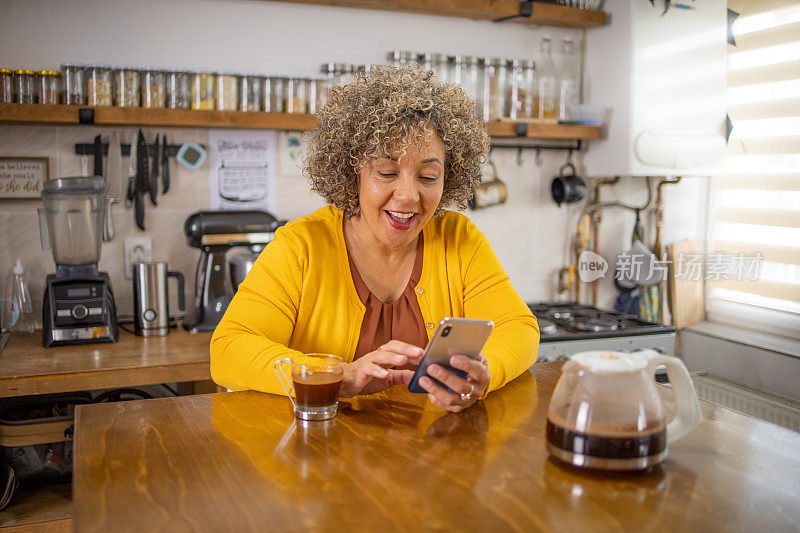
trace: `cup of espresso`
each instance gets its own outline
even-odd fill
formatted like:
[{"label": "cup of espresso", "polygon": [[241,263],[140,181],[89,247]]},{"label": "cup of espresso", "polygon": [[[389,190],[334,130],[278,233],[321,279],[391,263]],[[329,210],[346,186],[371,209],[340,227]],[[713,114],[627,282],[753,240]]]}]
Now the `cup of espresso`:
[{"label": "cup of espresso", "polygon": [[[295,417],[304,420],[327,420],[336,416],[338,407],[338,395],[343,377],[344,363],[341,358],[328,354],[304,354],[293,357],[281,359],[275,362],[274,369],[279,381],[289,397],[293,404]],[[291,379],[290,381],[283,368],[284,364],[291,365]],[[291,382],[288,389],[284,381]]]}]

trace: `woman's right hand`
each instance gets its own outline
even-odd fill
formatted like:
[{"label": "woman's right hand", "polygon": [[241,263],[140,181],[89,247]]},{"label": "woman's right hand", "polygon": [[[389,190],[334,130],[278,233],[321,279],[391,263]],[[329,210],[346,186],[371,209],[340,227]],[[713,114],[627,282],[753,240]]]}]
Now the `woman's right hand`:
[{"label": "woman's right hand", "polygon": [[408,385],[414,372],[407,369],[395,369],[407,365],[414,367],[418,364],[423,352],[422,348],[397,340],[391,340],[373,352],[368,353],[351,363],[345,365],[343,379],[340,391],[340,397],[350,397],[362,394],[369,394],[376,393],[398,384]]}]

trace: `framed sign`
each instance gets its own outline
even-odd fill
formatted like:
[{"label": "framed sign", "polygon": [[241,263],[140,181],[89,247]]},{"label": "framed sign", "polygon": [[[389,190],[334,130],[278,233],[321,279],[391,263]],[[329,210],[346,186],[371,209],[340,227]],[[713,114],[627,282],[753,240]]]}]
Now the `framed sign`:
[{"label": "framed sign", "polygon": [[0,198],[7,199],[40,198],[43,182],[49,178],[49,159],[45,157],[0,157]]}]

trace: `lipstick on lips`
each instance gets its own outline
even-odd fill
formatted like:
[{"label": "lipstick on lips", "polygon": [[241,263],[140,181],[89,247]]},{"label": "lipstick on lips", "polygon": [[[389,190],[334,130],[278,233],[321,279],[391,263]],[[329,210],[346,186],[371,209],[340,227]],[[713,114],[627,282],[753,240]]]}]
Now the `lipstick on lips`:
[{"label": "lipstick on lips", "polygon": [[406,230],[410,228],[415,220],[418,213],[405,213],[397,211],[393,212],[386,210],[385,213],[390,225],[395,229],[402,230]]}]

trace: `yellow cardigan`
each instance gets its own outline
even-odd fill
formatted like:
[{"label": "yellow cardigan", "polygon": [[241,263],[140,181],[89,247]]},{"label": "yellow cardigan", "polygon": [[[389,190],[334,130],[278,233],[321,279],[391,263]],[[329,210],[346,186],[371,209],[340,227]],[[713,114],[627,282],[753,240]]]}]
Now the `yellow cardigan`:
[{"label": "yellow cardigan", "polygon": [[[276,232],[274,241],[265,248],[235,295],[211,340],[211,375],[216,383],[234,390],[250,389],[285,395],[273,371],[273,364],[278,359],[302,353],[328,353],[338,355],[348,362],[353,360],[365,311],[352,280],[343,232],[343,212],[329,205],[288,224]],[[536,320],[514,288],[484,235],[466,216],[448,211],[443,217],[434,218],[423,228],[424,244],[422,273],[415,289],[429,339],[440,319],[447,316],[491,319],[496,326],[484,347],[491,377],[488,392],[499,388],[522,373],[535,362],[540,332]]]}]

